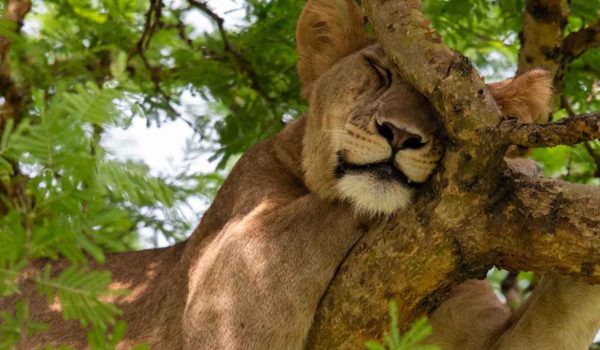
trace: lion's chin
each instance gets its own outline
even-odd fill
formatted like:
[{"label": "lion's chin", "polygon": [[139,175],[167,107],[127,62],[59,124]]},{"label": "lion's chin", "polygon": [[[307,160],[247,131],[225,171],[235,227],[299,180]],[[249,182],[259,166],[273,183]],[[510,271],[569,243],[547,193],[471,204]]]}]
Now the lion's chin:
[{"label": "lion's chin", "polygon": [[356,174],[347,174],[340,178],[336,184],[336,188],[341,198],[350,202],[358,213],[369,216],[390,215],[407,206],[410,202],[413,190],[397,181],[391,180],[383,180],[378,176],[368,173],[360,173]]}]

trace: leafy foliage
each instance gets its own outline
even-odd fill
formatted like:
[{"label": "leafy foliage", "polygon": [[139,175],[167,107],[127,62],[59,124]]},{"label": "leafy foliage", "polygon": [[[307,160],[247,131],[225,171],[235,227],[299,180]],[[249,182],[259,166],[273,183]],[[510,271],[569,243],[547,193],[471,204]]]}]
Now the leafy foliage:
[{"label": "leafy foliage", "polygon": [[375,341],[370,341],[366,343],[367,349],[372,350],[439,350],[439,347],[431,344],[420,344],[431,334],[432,329],[428,322],[427,318],[423,317],[413,323],[410,328],[406,333],[401,335],[398,326],[398,310],[396,302],[392,300],[389,304],[390,328],[389,333],[385,333],[384,338],[384,344],[381,344]]}]

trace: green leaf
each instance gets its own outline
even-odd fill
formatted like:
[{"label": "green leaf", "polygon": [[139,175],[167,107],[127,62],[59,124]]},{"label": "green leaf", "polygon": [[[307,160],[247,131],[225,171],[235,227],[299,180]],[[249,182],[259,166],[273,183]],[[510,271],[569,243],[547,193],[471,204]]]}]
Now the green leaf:
[{"label": "green leaf", "polygon": [[431,344],[421,344],[428,338],[432,331],[431,327],[428,322],[427,318],[423,317],[412,323],[410,329],[405,334],[401,334],[398,327],[399,321],[397,304],[392,299],[389,304],[390,327],[389,332],[384,333],[384,345],[375,341],[369,341],[364,345],[370,350],[440,350],[440,348]]},{"label": "green leaf", "polygon": [[79,320],[82,326],[87,326],[92,324],[102,330],[106,329],[107,326],[115,323],[115,317],[121,314],[121,311],[111,304],[102,300],[107,294],[108,286],[110,283],[110,272],[89,271],[81,270],[73,267],[69,267],[60,272],[58,276],[54,278],[51,277],[51,268],[48,264],[43,271],[35,277],[35,281],[41,293],[46,296],[48,304],[53,304],[56,297],[60,301],[60,305],[63,316],[66,320],[73,319]]}]

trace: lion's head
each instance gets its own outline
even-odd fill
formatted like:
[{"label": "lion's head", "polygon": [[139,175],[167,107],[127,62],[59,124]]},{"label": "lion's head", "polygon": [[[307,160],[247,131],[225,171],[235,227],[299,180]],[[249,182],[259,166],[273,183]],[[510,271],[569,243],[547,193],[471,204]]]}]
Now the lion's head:
[{"label": "lion's head", "polygon": [[[303,95],[308,100],[310,108],[303,142],[302,163],[306,185],[312,190],[327,199],[341,199],[351,202],[357,210],[371,214],[390,214],[407,205],[414,190],[430,176],[441,157],[443,148],[437,134],[438,125],[434,110],[426,98],[390,70],[390,64],[379,44],[375,43],[364,30],[364,16],[353,0],[308,0],[299,21],[296,34],[299,56],[298,71],[303,87]],[[508,114],[526,121],[540,121],[547,117],[551,92],[548,74],[540,70],[535,70],[514,79],[490,85],[491,92],[502,109]]]}]

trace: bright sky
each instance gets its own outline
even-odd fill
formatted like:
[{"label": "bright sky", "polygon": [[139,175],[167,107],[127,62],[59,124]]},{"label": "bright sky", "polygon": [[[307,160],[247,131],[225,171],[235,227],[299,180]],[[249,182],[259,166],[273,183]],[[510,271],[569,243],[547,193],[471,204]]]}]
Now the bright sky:
[{"label": "bright sky", "polygon": [[[154,174],[176,175],[184,168],[185,150],[186,144],[193,134],[193,130],[183,120],[179,119],[162,123],[160,127],[155,126],[147,127],[145,118],[136,118],[128,129],[113,128],[104,135],[103,144],[116,158],[137,160],[145,162]],[[240,3],[232,0],[220,0],[208,2],[215,12],[225,19],[225,26],[230,29],[235,29],[236,25],[243,23],[243,17],[245,13]],[[188,93],[181,95],[182,102],[181,111],[182,117],[188,120],[193,120],[193,116],[189,115],[189,110],[199,114],[207,109],[203,100]],[[213,30],[212,23],[199,11],[189,11],[191,12],[182,20],[195,28],[192,37],[199,35],[204,32]],[[191,208],[181,208],[181,210],[190,221],[192,228],[200,221],[201,214],[208,208],[203,201],[191,199],[190,204]],[[215,165],[208,162],[209,154],[199,158],[191,168],[199,173],[210,172],[214,170]],[[140,233],[142,237],[142,242],[145,247],[153,247],[152,239],[154,235],[152,230],[142,229]],[[157,245],[166,247],[170,243],[160,238]],[[176,6],[182,1],[176,0],[169,1]]]},{"label": "bright sky", "polygon": [[[166,174],[176,174],[184,158],[184,150],[186,142],[193,134],[193,130],[182,120],[168,121],[161,124],[160,128],[155,126],[147,127],[145,119],[139,118],[134,120],[131,126],[125,130],[115,128],[109,131],[105,141],[108,148],[117,156],[132,159],[141,160],[148,164],[154,172]],[[240,5],[231,0],[210,1],[213,10],[225,19],[225,27],[234,28],[236,24],[241,22],[244,12]],[[208,19],[198,11],[190,11],[190,14],[183,19],[185,23],[195,27],[192,36],[196,36],[206,31],[211,31],[213,27]],[[202,111],[205,103],[199,98],[195,98],[189,94],[185,94],[181,96],[182,102],[182,116],[188,120],[193,120],[193,116],[188,115],[185,111]],[[214,169],[205,159],[200,159],[201,166],[197,169],[208,172]],[[177,4],[179,0],[171,2]]]}]

